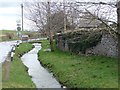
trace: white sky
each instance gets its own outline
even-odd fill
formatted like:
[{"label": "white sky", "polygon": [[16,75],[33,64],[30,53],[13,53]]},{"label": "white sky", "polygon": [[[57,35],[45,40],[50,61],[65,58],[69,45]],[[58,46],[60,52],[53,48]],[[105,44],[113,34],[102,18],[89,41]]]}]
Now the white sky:
[{"label": "white sky", "polygon": [[0,14],[0,29],[16,29],[16,20],[19,19],[20,19],[20,13],[19,15],[20,11],[19,7],[14,7],[16,8],[12,7],[7,7],[5,8],[0,8],[0,12],[3,12],[1,13]]},{"label": "white sky", "polygon": [[[16,27],[16,21],[20,19],[21,19],[21,8],[20,4],[24,1],[32,1],[30,0],[0,0],[0,30],[4,29],[11,30],[16,30],[17,25]],[[78,1],[82,1],[80,2],[85,1],[98,2],[103,1],[101,2],[112,1],[110,0],[76,0]],[[24,28],[29,29],[28,24],[27,26],[24,22]],[[53,1],[62,1],[60,0],[50,0]],[[74,1],[75,0],[68,0],[70,1]],[[43,1],[43,0],[39,0],[39,1]],[[48,1],[46,0],[44,0],[44,1]],[[37,0],[33,0],[35,1]],[[67,1],[69,1],[67,0],[65,0]],[[111,0],[113,1],[115,0]]]},{"label": "white sky", "polygon": [[[18,0],[1,0],[0,3],[0,30],[4,29],[11,30],[16,30],[17,26],[16,25],[16,21],[21,19],[21,6],[20,6],[22,1]],[[27,28],[26,25],[25,28]]]}]

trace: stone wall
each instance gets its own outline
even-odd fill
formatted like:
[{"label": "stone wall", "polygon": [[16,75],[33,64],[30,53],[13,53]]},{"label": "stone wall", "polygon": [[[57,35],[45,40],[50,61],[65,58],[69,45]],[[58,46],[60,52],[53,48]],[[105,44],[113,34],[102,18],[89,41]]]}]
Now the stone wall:
[{"label": "stone wall", "polygon": [[56,44],[57,48],[58,48],[64,51],[68,51],[69,49],[68,50],[68,46],[67,39],[66,41],[64,37],[61,36],[63,35],[58,35],[56,39]]},{"label": "stone wall", "polygon": [[116,40],[112,35],[108,34],[103,34],[101,41],[96,47],[93,47],[86,50],[86,54],[93,54],[102,55],[110,57],[116,57],[118,54],[117,42],[117,38]]},{"label": "stone wall", "polygon": [[[101,55],[111,57],[117,57],[118,55],[118,47],[117,49],[118,40],[111,35],[107,33],[104,33],[102,36],[101,41],[94,47],[88,48],[85,53],[86,54],[90,54]],[[65,51],[71,51],[68,45],[67,39],[66,41],[65,38],[61,35],[57,35],[56,39],[57,47],[62,50]]]}]

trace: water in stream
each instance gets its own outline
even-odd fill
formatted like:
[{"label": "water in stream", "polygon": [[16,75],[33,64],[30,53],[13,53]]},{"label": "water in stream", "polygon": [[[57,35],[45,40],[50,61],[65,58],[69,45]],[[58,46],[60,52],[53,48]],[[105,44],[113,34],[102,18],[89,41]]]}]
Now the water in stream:
[{"label": "water in stream", "polygon": [[48,72],[45,68],[43,68],[38,60],[37,52],[38,54],[38,52],[41,48],[41,44],[35,43],[34,46],[36,47],[29,52],[25,54],[21,57],[21,59],[24,64],[28,69],[28,72],[29,74],[32,78],[32,80],[35,84],[37,88],[61,88],[61,86],[53,76],[52,74]]}]

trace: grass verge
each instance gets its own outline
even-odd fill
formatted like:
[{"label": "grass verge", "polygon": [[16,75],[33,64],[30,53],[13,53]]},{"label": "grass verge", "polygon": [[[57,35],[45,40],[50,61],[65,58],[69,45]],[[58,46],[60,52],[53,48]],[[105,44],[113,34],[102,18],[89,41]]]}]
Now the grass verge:
[{"label": "grass verge", "polygon": [[27,71],[27,69],[23,64],[20,58],[20,56],[27,52],[33,48],[32,44],[27,43],[23,43],[21,44],[20,45],[18,49],[17,47],[15,51],[16,55],[15,53],[13,60],[10,64],[11,64],[10,67],[10,75],[8,80],[7,81],[3,80],[2,85],[3,88],[35,88],[35,86],[31,80],[31,79],[28,74]]},{"label": "grass verge", "polygon": [[48,41],[42,41],[42,50],[40,50],[38,56],[39,54],[39,59],[42,64],[49,69],[49,71],[53,72],[53,73],[58,80],[64,85],[70,88],[118,88],[118,67],[117,60],[116,58],[112,58],[101,56],[83,56],[72,54],[68,52],[64,52],[57,49],[56,48],[54,52],[44,52],[44,48],[45,49],[49,48],[49,44]]}]

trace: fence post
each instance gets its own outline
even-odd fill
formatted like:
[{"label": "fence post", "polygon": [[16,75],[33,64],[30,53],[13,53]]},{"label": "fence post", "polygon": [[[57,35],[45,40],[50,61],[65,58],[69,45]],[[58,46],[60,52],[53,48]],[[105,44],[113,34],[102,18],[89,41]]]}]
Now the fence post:
[{"label": "fence post", "polygon": [[0,90],[2,90],[2,63],[0,63]]},{"label": "fence post", "polygon": [[11,55],[10,51],[3,65],[3,71],[4,69],[3,77],[4,75],[3,79],[5,80],[8,80],[10,75],[10,64],[11,60],[11,56],[10,53]]}]

